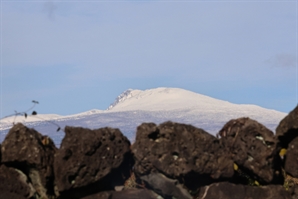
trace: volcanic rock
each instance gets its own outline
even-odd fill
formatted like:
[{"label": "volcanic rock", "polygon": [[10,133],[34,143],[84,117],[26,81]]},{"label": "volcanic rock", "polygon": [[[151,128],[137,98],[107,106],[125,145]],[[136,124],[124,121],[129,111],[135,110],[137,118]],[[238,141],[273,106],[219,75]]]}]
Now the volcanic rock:
[{"label": "volcanic rock", "polygon": [[295,139],[291,141],[288,145],[285,162],[285,171],[291,175],[292,176],[296,178],[298,178],[298,137],[295,138]]},{"label": "volcanic rock", "polygon": [[249,118],[240,118],[231,120],[220,130],[219,134],[221,137],[221,142],[229,151],[235,162],[240,168],[244,170],[250,174],[259,181],[263,183],[268,183],[273,181],[274,177],[281,177],[279,176],[275,176],[275,173],[282,173],[275,171],[279,169],[277,166],[278,156],[277,140],[274,136],[273,132],[268,129],[264,126],[256,121]]},{"label": "volcanic rock", "polygon": [[12,193],[8,191],[1,191],[0,194],[0,198],[3,199],[27,199],[27,198],[21,195],[20,195],[13,193]]},{"label": "volcanic rock", "polygon": [[149,190],[143,189],[128,189],[130,190],[125,190],[118,192],[113,192],[111,199],[141,199],[139,198],[146,199],[154,199],[158,198],[156,194],[153,192]]},{"label": "volcanic rock", "polygon": [[136,139],[135,143],[132,146],[132,150],[136,162],[134,168],[136,174],[140,176],[147,175],[153,172],[159,172],[172,179],[178,179],[181,181],[190,182],[185,184],[187,186],[191,189],[195,188],[200,184],[210,183],[212,180],[227,177],[231,177],[234,173],[232,160],[220,145],[218,139],[203,130],[190,125],[170,122],[165,122],[158,126],[153,123],[144,123],[137,128]]},{"label": "volcanic rock", "polygon": [[156,199],[157,197],[157,195],[153,192],[149,190],[145,189],[130,189],[128,190],[118,191],[102,192],[81,198],[82,199]]},{"label": "volcanic rock", "polygon": [[0,168],[0,198],[31,198],[35,193],[36,192],[32,186],[28,181],[27,176],[20,171],[16,169],[7,167],[5,165],[1,165]]},{"label": "volcanic rock", "polygon": [[151,173],[147,175],[141,176],[141,180],[145,181],[154,191],[165,198],[169,198],[169,199],[173,198],[186,199],[192,199],[192,197],[188,192],[187,190],[183,188],[183,185],[178,182],[178,180],[171,179],[167,177],[160,173]]},{"label": "volcanic rock", "polygon": [[291,193],[292,199],[298,199],[298,184],[296,183],[291,183],[291,184],[287,189],[287,191]]},{"label": "volcanic rock", "polygon": [[287,146],[294,138],[298,136],[298,106],[295,106],[297,107],[293,110],[282,120],[281,121],[276,129],[276,137],[277,135],[281,143],[282,147],[287,148]]},{"label": "volcanic rock", "polygon": [[224,199],[276,199],[292,199],[290,193],[285,190],[281,185],[271,185],[258,187],[252,186],[242,185],[238,185],[226,182],[222,182],[218,183],[215,183],[201,188],[199,194],[194,198],[197,199],[213,199],[217,198]]},{"label": "volcanic rock", "polygon": [[104,192],[100,192],[86,196],[81,198],[82,199],[111,199],[112,193],[113,192],[107,191],[102,191]]},{"label": "volcanic rock", "polygon": [[80,198],[100,191],[109,190],[113,190],[115,186],[123,185],[124,181],[129,177],[130,171],[133,164],[133,159],[130,150],[130,142],[118,129],[108,128],[103,128],[92,130],[79,127],[67,127],[65,129],[65,136],[57,153],[55,159],[54,167],[57,187],[62,196],[66,198]]},{"label": "volcanic rock", "polygon": [[10,167],[13,167],[18,169],[25,173],[29,178],[40,197],[47,198],[55,194],[54,193],[52,188],[53,186],[54,176],[53,169],[54,155],[57,149],[54,144],[52,140],[48,137],[41,134],[33,129],[28,128],[22,124],[18,123],[10,130],[2,144],[1,148],[2,156],[2,163]]}]

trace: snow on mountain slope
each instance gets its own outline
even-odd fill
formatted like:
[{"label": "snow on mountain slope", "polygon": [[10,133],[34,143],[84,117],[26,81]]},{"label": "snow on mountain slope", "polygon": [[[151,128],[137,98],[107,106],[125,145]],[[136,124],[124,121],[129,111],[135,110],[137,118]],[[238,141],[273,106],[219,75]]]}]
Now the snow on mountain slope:
[{"label": "snow on mountain slope", "polygon": [[122,93],[116,100],[107,110],[115,112],[122,111],[129,111],[136,110],[153,111],[170,110],[185,109],[195,107],[203,109],[207,109],[222,108],[231,105],[231,103],[222,100],[218,100],[213,98],[189,91],[183,89],[175,88],[168,88],[160,87],[162,88],[151,89],[143,91],[141,90],[134,90],[130,89]]},{"label": "snow on mountain slope", "polygon": [[176,88],[161,88],[151,89],[143,91],[141,90],[134,90],[130,89],[124,92],[119,96],[117,97],[115,102],[107,110],[113,112],[141,110],[144,111],[163,111],[184,110],[188,110],[194,114],[197,113],[228,113],[232,114],[247,116],[253,116],[264,117],[269,116],[278,119],[285,116],[286,114],[278,111],[267,109],[255,105],[237,104],[233,104],[226,101],[220,100],[196,93],[182,89]]},{"label": "snow on mountain slope", "polygon": [[3,129],[5,129],[8,125],[10,128],[13,123],[15,123],[15,124],[19,122],[26,124],[28,124],[36,122],[58,121],[66,120],[71,119],[77,119],[83,117],[85,117],[91,115],[106,112],[102,110],[93,109],[88,111],[77,114],[70,115],[64,116],[59,115],[55,114],[44,114],[32,115],[28,115],[26,118],[22,115],[21,115],[6,117],[0,120],[0,130]]},{"label": "snow on mountain slope", "polygon": [[36,115],[28,115],[26,119],[23,115],[12,116],[4,118],[0,120],[0,125],[16,123],[21,122],[34,122],[44,120],[54,120],[62,117],[62,116],[55,114],[40,114]]},{"label": "snow on mountain slope", "polygon": [[[29,116],[26,121],[22,115],[21,119],[24,124],[42,133],[51,136],[58,147],[64,135],[63,131],[56,132],[58,124],[63,129],[66,125],[71,126],[79,126],[94,129],[108,126],[114,128],[118,128],[133,142],[137,126],[144,122],[153,122],[158,124],[167,121],[179,122],[193,125],[199,128],[201,128],[214,135],[222,128],[225,123],[232,119],[243,117],[249,117],[258,121],[273,131],[279,123],[287,114],[273,110],[267,109],[254,105],[247,105],[235,104],[225,101],[216,99],[189,91],[176,88],[157,88],[143,91],[130,89],[118,96],[113,104],[106,110],[92,110],[78,114],[65,116],[53,115],[36,115],[43,120]],[[13,117],[0,120],[0,141],[1,143],[12,124]],[[47,120],[51,122],[43,121]]]}]

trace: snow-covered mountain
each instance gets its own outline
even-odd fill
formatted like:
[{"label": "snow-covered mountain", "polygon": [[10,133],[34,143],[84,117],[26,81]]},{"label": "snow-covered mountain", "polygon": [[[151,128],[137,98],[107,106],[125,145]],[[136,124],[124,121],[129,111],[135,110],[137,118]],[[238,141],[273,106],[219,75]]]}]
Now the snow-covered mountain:
[{"label": "snow-covered mountain", "polygon": [[74,115],[65,116],[53,115],[44,115],[30,116],[26,119],[22,116],[5,118],[0,121],[0,143],[3,140],[5,135],[11,127],[13,122],[23,122],[28,126],[33,127],[42,133],[50,135],[54,140],[57,145],[59,145],[64,135],[64,132],[56,132],[57,126],[63,127],[67,125],[72,126],[79,126],[91,128],[98,128],[107,126],[120,129],[129,139],[133,141],[135,136],[136,127],[144,122],[150,122],[159,123],[170,120],[176,122],[180,122],[190,124],[204,129],[212,134],[216,134],[227,121],[240,117],[249,117],[258,121],[274,131],[280,120],[284,118],[287,114],[277,111],[263,108],[255,105],[235,104],[225,101],[216,99],[203,95],[182,89],[176,88],[158,88],[141,91],[130,89],[120,94],[107,110],[92,110]]},{"label": "snow-covered mountain", "polygon": [[192,110],[196,112],[216,112],[227,111],[232,113],[241,112],[247,114],[257,113],[256,115],[267,113],[271,113],[275,116],[280,116],[286,114],[273,110],[266,109],[255,105],[233,104],[227,101],[220,100],[186,90],[177,88],[161,88],[151,89],[143,91],[141,90],[135,90],[129,89],[117,97],[115,101],[107,110],[111,112],[130,111],[140,110],[145,111],[167,111],[188,110]]},{"label": "snow-covered mountain", "polygon": [[232,104],[225,101],[219,100],[206,96],[189,91],[177,88],[155,88],[157,89],[144,90],[146,91],[138,90],[134,90],[130,89],[122,93],[116,100],[107,110],[119,112],[120,111],[145,110],[143,111],[158,111],[165,110],[192,109],[194,108],[202,110],[208,110],[227,107]]}]

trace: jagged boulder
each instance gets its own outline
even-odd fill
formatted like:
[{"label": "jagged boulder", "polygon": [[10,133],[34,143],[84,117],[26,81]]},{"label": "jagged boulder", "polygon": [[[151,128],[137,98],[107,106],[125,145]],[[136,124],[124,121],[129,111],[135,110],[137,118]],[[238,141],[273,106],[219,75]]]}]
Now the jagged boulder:
[{"label": "jagged boulder", "polygon": [[59,150],[56,154],[54,166],[57,188],[63,198],[77,198],[84,197],[90,194],[105,190],[112,190],[116,186],[123,185],[124,181],[129,177],[133,163],[133,159],[130,150],[130,142],[118,129],[108,128],[103,128],[92,130],[86,128],[76,127],[71,127],[67,126],[65,129],[65,136],[62,142]]},{"label": "jagged boulder", "polygon": [[199,194],[195,197],[193,198],[198,199],[213,199],[217,198],[224,199],[278,199],[292,199],[291,194],[284,189],[281,185],[271,185],[258,187],[245,185],[238,185],[226,182],[223,182],[219,183],[215,183],[201,188]]},{"label": "jagged boulder", "polygon": [[54,177],[53,169],[54,155],[57,149],[54,144],[52,140],[48,137],[41,134],[33,129],[27,127],[20,123],[18,123],[12,127],[2,143],[1,149],[2,155],[2,163],[10,167],[13,167],[18,169],[25,173],[28,176],[39,196],[44,198],[48,198],[54,195],[53,185]]},{"label": "jagged boulder", "polygon": [[276,129],[276,135],[279,139],[282,146],[282,147],[287,148],[288,144],[296,137],[298,136],[298,106],[296,106],[294,110],[293,110],[282,120],[281,121]]},{"label": "jagged boulder", "polygon": [[135,161],[134,169],[137,175],[141,176],[148,175],[153,172],[159,172],[163,174],[168,178],[177,179],[191,189],[196,189],[199,185],[212,182],[215,179],[231,177],[234,173],[232,160],[219,143],[219,140],[202,129],[197,128],[191,125],[169,122],[165,122],[158,126],[153,123],[144,123],[137,128],[136,139],[135,143],[132,146],[132,151],[134,155]]},{"label": "jagged boulder", "polygon": [[229,151],[235,162],[241,169],[245,171],[258,181],[265,183],[269,183],[275,180],[280,180],[281,176],[281,172],[279,170],[278,163],[279,159],[278,154],[279,149],[277,145],[278,141],[274,135],[274,133],[261,124],[256,121],[249,118],[242,118],[234,119],[226,123],[219,133],[221,137],[221,142]]},{"label": "jagged boulder", "polygon": [[27,176],[19,170],[13,168],[9,168],[4,165],[0,165],[0,198],[26,198],[30,198],[34,196],[36,191],[35,190],[32,185],[28,182]]}]

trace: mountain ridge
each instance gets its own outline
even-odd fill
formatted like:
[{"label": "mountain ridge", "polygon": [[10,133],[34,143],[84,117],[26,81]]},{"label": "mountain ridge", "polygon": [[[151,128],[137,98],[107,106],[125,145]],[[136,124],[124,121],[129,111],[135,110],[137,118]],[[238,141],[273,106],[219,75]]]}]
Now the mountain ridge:
[{"label": "mountain ridge", "polygon": [[63,138],[63,133],[56,131],[56,127],[53,123],[60,126],[62,130],[66,126],[79,126],[92,129],[106,127],[119,128],[130,140],[134,140],[134,137],[137,126],[145,122],[152,122],[157,124],[168,121],[190,124],[203,129],[214,135],[230,120],[242,117],[249,117],[261,123],[274,132],[276,127],[279,123],[287,114],[282,112],[253,105],[245,104],[234,104],[226,101],[220,100],[182,89],[161,87],[156,89],[149,89],[144,91],[129,89],[120,94],[107,110],[101,110],[93,109],[82,113],[65,116],[48,117],[47,115],[36,115],[44,119],[40,120],[29,120],[35,116],[28,116],[26,121],[22,115],[19,121],[15,117],[7,118],[0,121],[0,142],[4,139],[5,135],[12,126],[12,121],[18,122],[22,122],[26,125],[54,138],[55,142],[58,146]]},{"label": "mountain ridge", "polygon": [[[253,108],[260,108],[268,110],[277,111],[275,112],[284,113],[276,110],[264,108],[256,105],[250,104],[235,104],[227,101],[214,98],[204,95],[190,91],[178,88],[160,87],[153,89],[142,90],[134,89],[129,89],[120,94],[110,106],[108,107],[107,111],[120,111],[143,110],[149,111],[152,110],[165,110],[184,109],[196,107],[199,108],[208,108],[206,109],[218,108],[220,109],[233,107],[238,106]],[[187,104],[193,104],[190,106]]]},{"label": "mountain ridge", "polygon": [[159,87],[157,88],[144,90],[132,89],[128,89],[121,93],[109,107],[105,110],[92,109],[81,113],[63,116],[56,114],[40,114],[37,116],[28,115],[27,119],[22,116],[3,118],[0,121],[0,129],[3,124],[22,122],[32,122],[65,119],[75,117],[81,117],[101,113],[128,111],[159,111],[182,110],[190,110],[190,112],[196,111],[207,112],[221,112],[225,111],[229,112],[233,109],[232,111],[237,112],[241,111],[248,112],[252,110],[255,112],[268,111],[281,115],[285,115],[287,114],[273,109],[265,108],[251,104],[236,104],[197,93],[179,88]]}]

